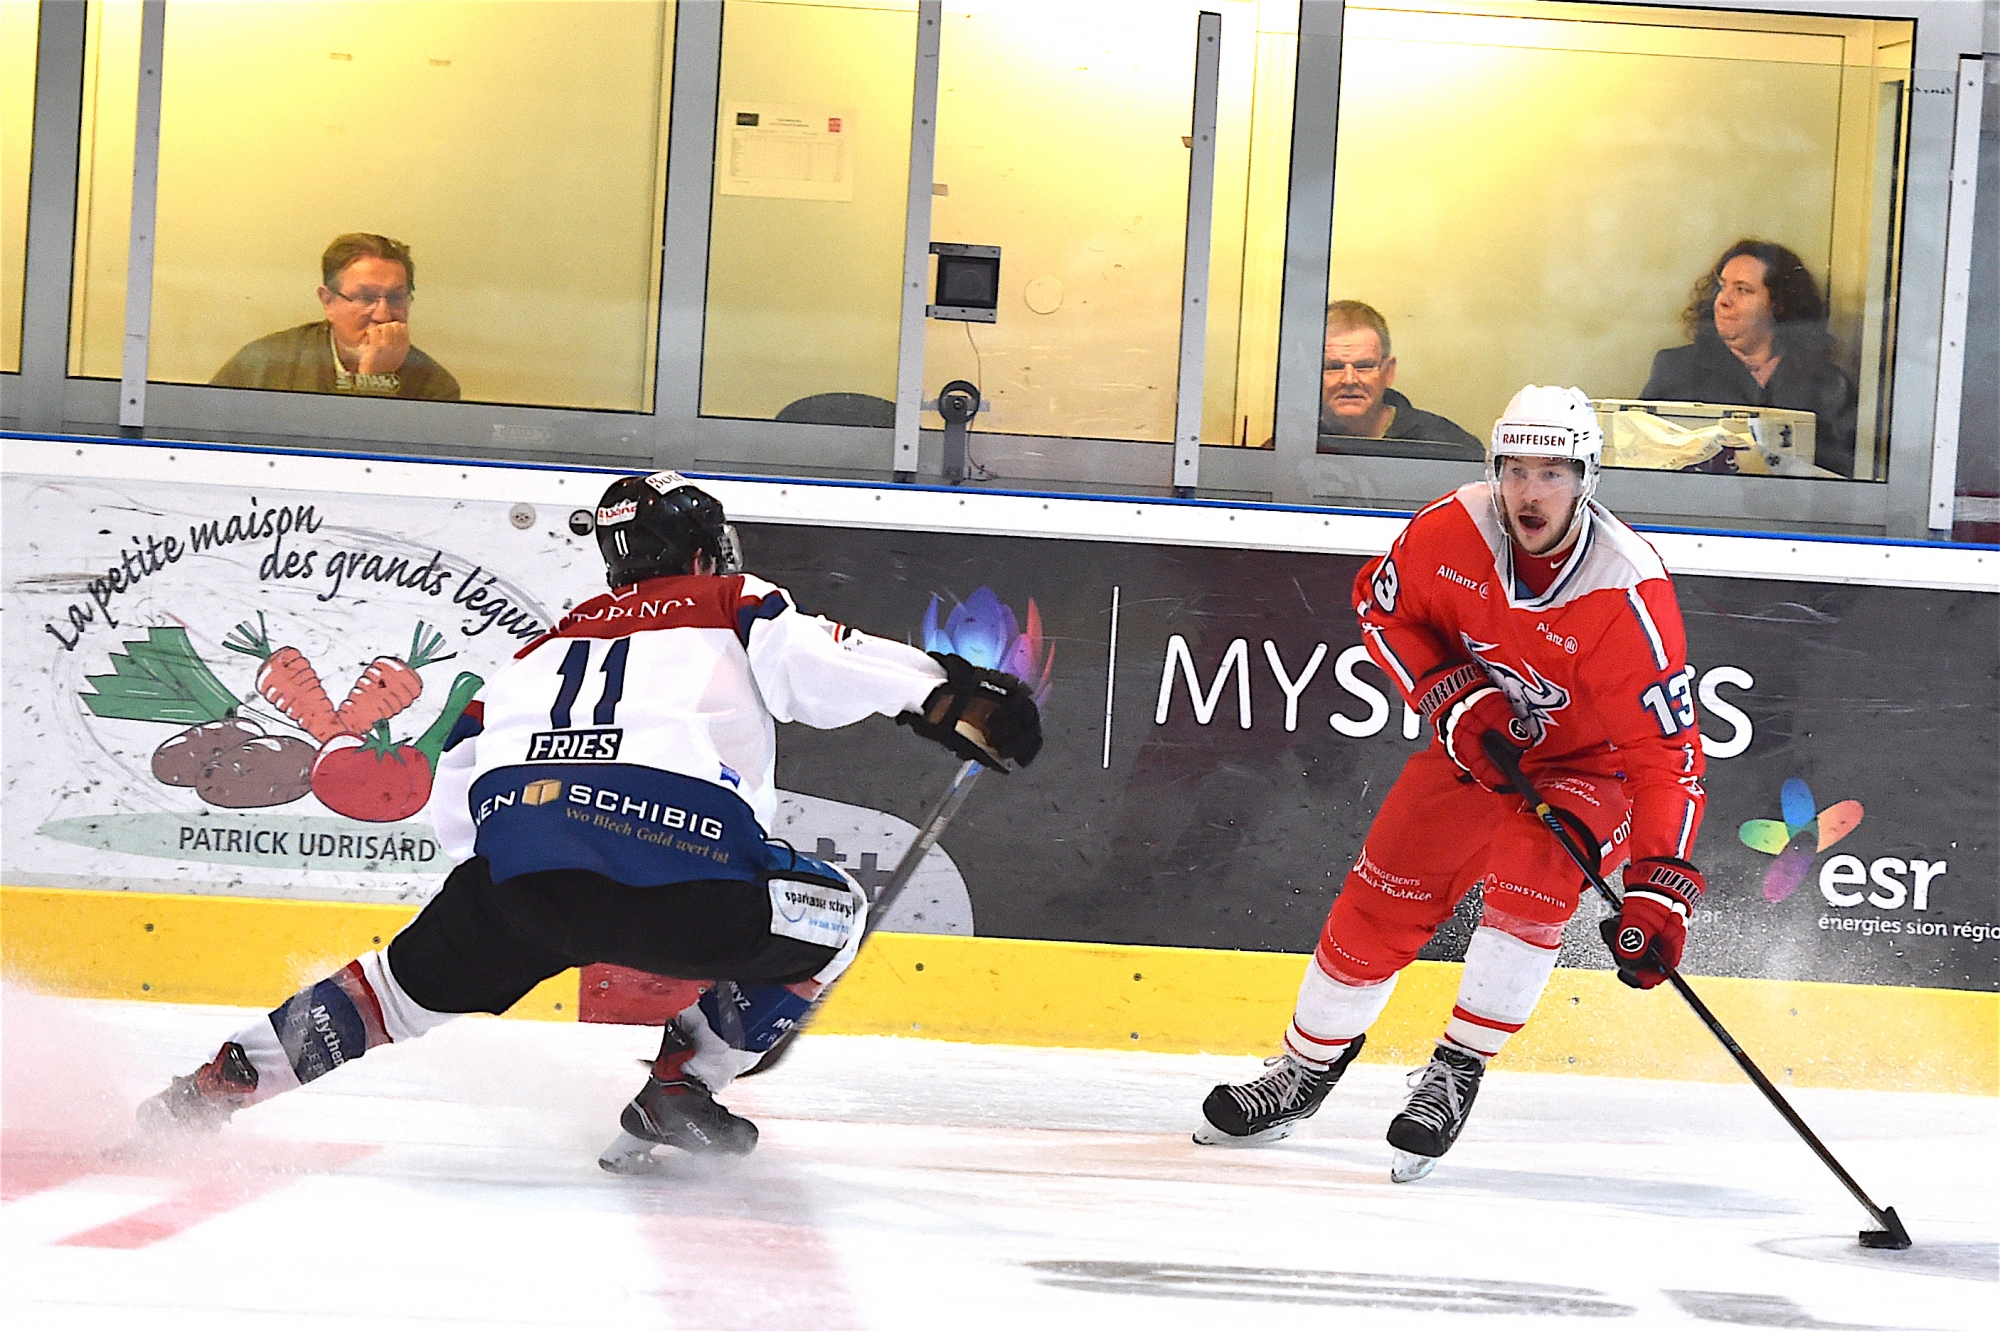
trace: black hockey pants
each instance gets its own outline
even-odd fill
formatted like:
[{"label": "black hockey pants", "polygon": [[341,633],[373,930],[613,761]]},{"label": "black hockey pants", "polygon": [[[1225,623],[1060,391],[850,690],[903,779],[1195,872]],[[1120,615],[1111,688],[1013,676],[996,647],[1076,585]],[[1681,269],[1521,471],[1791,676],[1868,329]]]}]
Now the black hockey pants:
[{"label": "black hockey pants", "polygon": [[485,859],[477,856],[454,869],[437,895],[387,947],[389,968],[412,1000],[435,1013],[504,1012],[542,981],[569,968],[601,962],[674,977],[788,984],[810,979],[834,957],[835,949],[770,933],[772,903],[769,889],[756,883],[717,880],[635,887],[581,869],[540,872],[494,882]]}]

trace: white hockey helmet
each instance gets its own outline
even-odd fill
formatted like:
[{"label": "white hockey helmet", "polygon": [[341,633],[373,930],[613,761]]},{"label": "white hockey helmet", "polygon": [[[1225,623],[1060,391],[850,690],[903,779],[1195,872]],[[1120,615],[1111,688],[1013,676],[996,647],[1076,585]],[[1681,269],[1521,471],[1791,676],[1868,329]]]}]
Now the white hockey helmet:
[{"label": "white hockey helmet", "polygon": [[1602,428],[1586,394],[1580,388],[1526,385],[1514,395],[1492,429],[1488,458],[1488,479],[1495,511],[1507,523],[1499,491],[1500,459],[1511,456],[1568,459],[1582,464],[1582,483],[1570,526],[1593,494],[1598,480],[1603,446]]}]

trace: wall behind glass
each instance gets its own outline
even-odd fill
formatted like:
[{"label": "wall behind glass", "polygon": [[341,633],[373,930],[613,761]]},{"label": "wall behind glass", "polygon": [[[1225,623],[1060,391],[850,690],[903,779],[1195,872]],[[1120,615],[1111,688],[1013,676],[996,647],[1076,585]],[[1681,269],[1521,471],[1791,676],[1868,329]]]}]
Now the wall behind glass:
[{"label": "wall behind glass", "polygon": [[[1142,6],[995,2],[949,6],[943,15],[932,239],[1003,247],[1001,302],[996,325],[929,324],[924,395],[956,377],[979,382],[991,406],[978,431],[1168,441],[1175,409],[1197,12],[1224,13],[1204,439],[1262,444],[1271,434],[1297,0],[1178,0]],[[866,395],[824,408],[887,420],[895,390],[915,21],[912,5],[889,9],[734,0],[726,8],[702,412],[767,419],[813,394]],[[815,152],[827,179],[806,179]]]},{"label": "wall behind glass", "polygon": [[1512,391],[1526,382],[1576,384],[1596,398],[1638,398],[1658,350],[1687,342],[1681,321],[1693,285],[1739,237],[1773,240],[1798,253],[1831,303],[1835,363],[1863,388],[1859,474],[1875,474],[1872,382],[1884,366],[1892,224],[1910,24],[1589,4],[1480,5],[1440,2],[1347,9],[1335,192],[1330,296],[1367,301],[1388,319],[1398,365],[1397,390],[1482,437]]},{"label": "wall behind glass", "polygon": [[[1296,3],[1260,5],[1249,0],[1162,0],[1142,6],[996,1],[946,12],[942,45],[933,239],[1003,248],[1001,304],[996,325],[933,323],[928,328],[925,392],[958,377],[980,384],[992,410],[974,428],[996,433],[1171,441],[1176,407],[1197,16],[1205,9],[1223,15],[1203,435],[1213,443],[1266,440],[1280,288],[1291,82],[1296,60]],[[1246,313],[1252,325],[1245,414],[1235,410]]]},{"label": "wall behind glass", "polygon": [[20,371],[29,183],[36,81],[39,4],[20,0],[0,0],[0,372],[13,373]]},{"label": "wall behind glass", "polygon": [[[493,3],[294,0],[290,3],[169,3],[167,15],[150,378],[205,384],[240,347],[264,335],[321,320],[319,255],[338,233],[371,231],[408,243],[418,276],[409,339],[455,376],[467,400],[629,410],[650,409],[673,20],[672,3]],[[92,3],[88,35],[71,373],[110,378],[119,374],[136,78],[138,3]]]},{"label": "wall behind glass", "polygon": [[881,423],[895,396],[916,30],[915,4],[814,4],[769,0],[731,0],[725,5],[700,411],[705,415],[772,419],[791,403],[828,394],[856,396],[820,402],[808,418],[851,424]]}]

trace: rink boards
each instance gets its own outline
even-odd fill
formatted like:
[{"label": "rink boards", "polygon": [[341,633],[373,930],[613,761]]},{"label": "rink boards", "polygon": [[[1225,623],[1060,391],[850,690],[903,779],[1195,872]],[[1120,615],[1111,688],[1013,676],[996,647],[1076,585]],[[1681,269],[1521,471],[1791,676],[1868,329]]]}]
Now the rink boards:
[{"label": "rink boards", "polygon": [[[1031,773],[985,781],[926,866],[920,902],[872,945],[823,1017],[828,1030],[1170,1051],[1263,1052],[1272,1049],[1327,903],[1417,731],[1359,648],[1346,591],[1363,559],[1393,539],[1400,516],[721,477],[706,481],[742,526],[752,569],[788,587],[805,610],[916,643],[997,644],[1047,687],[1048,748]],[[157,754],[206,706],[240,698],[274,750],[304,754],[300,725],[262,693],[272,666],[244,647],[295,651],[337,704],[386,657],[423,685],[389,720],[396,741],[413,746],[464,676],[490,676],[523,641],[602,584],[593,542],[567,524],[606,484],[603,472],[168,445],[5,439],[5,831],[0,920],[9,970],[71,993],[257,1005],[387,937],[436,886],[440,852],[419,818],[351,818],[353,787],[258,769],[237,786],[169,782]],[[1990,548],[1653,531],[1681,592],[1709,762],[1710,807],[1698,857],[1711,882],[1686,960],[1711,1003],[1774,1075],[1804,1084],[1996,1091],[1996,729],[1993,691],[2000,557]],[[784,727],[779,764],[787,838],[879,883],[951,765],[878,720],[831,734]],[[1506,1056],[1515,1067],[1696,1078],[1736,1077],[1714,1042],[1668,994],[1632,995],[1609,978],[1589,920],[1578,920],[1541,1011]],[[1407,976],[1367,1053],[1395,1060],[1426,1048],[1448,1007],[1471,917],[1462,912]],[[592,1000],[561,977],[525,1000],[526,1016],[590,1020]],[[440,639],[436,661],[409,666],[427,634]]]},{"label": "rink boards", "polygon": [[[813,1029],[828,1033],[1183,1053],[1269,1054],[1288,1019],[1306,958],[1286,954],[877,933],[823,1010]],[[0,919],[9,974],[49,991],[87,997],[253,1005],[272,1003],[385,941],[415,913],[412,907],[68,890],[0,889]],[[1738,1041],[1780,1085],[1988,1094],[2000,1092],[2000,1004],[1994,995],[1957,991],[1698,977],[1699,992]],[[1669,990],[1637,994],[1604,970],[1558,969],[1532,1020],[1508,1045],[1498,1064],[1514,1070],[1728,1082],[1742,1077],[1716,1041]],[[1415,1064],[1424,1061],[1456,993],[1459,963],[1418,961],[1405,972],[1385,1014],[1371,1030],[1364,1061]],[[550,1021],[602,1020],[594,987],[572,970],[536,987],[507,1016]]]}]

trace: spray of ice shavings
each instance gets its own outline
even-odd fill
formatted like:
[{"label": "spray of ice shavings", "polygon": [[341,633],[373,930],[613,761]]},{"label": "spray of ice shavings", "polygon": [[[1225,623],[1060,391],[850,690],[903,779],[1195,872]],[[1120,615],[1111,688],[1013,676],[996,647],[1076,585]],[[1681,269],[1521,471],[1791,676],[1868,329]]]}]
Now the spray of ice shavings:
[{"label": "spray of ice shavings", "polygon": [[1050,692],[1054,645],[1045,641],[1039,608],[1032,598],[1028,601],[1025,630],[1010,607],[988,588],[982,586],[964,601],[953,606],[940,629],[938,617],[941,599],[933,593],[921,627],[925,651],[956,654],[973,665],[1008,672],[1028,684],[1038,705],[1045,704]]},{"label": "spray of ice shavings", "polygon": [[131,1042],[128,1034],[94,1017],[91,1003],[41,994],[14,983],[0,984],[0,1131],[4,1131],[10,1154],[17,1144],[32,1141],[55,1149],[94,1150],[120,1143],[131,1135],[133,1095],[119,1083],[117,1071],[131,1067]]}]

